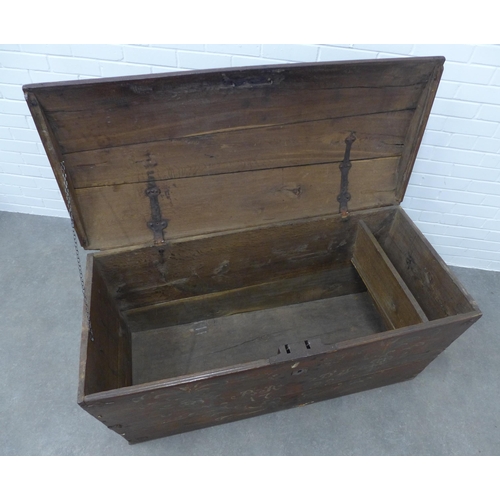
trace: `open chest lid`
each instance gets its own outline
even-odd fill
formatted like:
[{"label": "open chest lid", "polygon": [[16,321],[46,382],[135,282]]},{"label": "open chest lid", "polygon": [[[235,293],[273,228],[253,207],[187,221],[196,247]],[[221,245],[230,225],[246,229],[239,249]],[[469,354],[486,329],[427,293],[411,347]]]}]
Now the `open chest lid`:
[{"label": "open chest lid", "polygon": [[159,243],[174,238],[252,227],[298,219],[398,204],[403,198],[443,69],[444,57],[427,57],[330,63],[315,63],[186,72],[29,85],[24,86],[25,96],[61,190],[65,195],[65,182],[60,162],[64,162],[76,229],[84,249],[106,249]]}]

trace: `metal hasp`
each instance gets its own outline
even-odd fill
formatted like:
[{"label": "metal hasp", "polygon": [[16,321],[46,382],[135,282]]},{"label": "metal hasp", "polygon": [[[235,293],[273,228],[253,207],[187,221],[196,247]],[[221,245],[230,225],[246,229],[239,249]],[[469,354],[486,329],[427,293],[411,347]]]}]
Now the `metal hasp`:
[{"label": "metal hasp", "polygon": [[351,134],[345,139],[346,147],[344,156],[343,160],[339,166],[341,173],[341,182],[340,193],[337,198],[340,204],[339,212],[340,212],[343,219],[347,218],[349,214],[348,211],[348,203],[352,197],[348,191],[348,174],[351,167],[350,155],[351,147],[353,143],[356,139],[355,132],[351,132]]},{"label": "metal hasp", "polygon": [[164,243],[164,238],[163,231],[168,225],[168,221],[162,218],[161,210],[158,198],[161,192],[159,188],[156,184],[154,179],[150,175],[148,181],[148,186],[145,192],[146,196],[148,196],[150,200],[151,214],[152,219],[147,224],[149,228],[153,231],[154,239],[154,244],[156,245]]}]

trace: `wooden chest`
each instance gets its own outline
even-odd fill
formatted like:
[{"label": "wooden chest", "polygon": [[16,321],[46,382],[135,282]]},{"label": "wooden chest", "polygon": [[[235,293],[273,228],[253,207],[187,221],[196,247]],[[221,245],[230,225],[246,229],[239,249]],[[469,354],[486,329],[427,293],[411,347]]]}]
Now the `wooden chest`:
[{"label": "wooden chest", "polygon": [[398,203],[402,201],[442,71],[445,58],[431,57],[333,63],[297,64],[29,85],[24,87],[26,98],[61,189],[69,201],[82,247],[101,251],[87,256],[86,290],[89,315],[84,307],[78,404],[131,444],[412,379],[482,315],[479,309]]}]

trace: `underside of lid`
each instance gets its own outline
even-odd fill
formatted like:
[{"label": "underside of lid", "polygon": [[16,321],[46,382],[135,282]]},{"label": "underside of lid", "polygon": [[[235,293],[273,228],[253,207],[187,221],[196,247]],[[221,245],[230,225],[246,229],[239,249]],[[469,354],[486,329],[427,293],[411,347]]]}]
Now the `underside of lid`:
[{"label": "underside of lid", "polygon": [[349,211],[399,204],[403,197],[442,72],[444,57],[430,57],[332,63],[297,64],[189,72],[30,85],[24,87],[26,98],[62,192],[65,186],[60,163],[65,163],[76,228],[82,245],[88,249],[106,249],[149,244],[167,239],[238,229],[340,212],[341,172],[339,166],[346,156],[346,139],[354,137],[347,159],[351,166],[346,177]]}]

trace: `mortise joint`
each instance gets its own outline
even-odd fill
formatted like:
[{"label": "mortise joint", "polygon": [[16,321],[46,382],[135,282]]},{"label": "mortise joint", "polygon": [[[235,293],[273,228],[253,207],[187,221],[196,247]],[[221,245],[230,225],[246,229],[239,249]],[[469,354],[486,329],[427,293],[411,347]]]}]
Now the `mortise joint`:
[{"label": "mortise joint", "polygon": [[[277,354],[269,359],[271,363],[286,361],[295,360],[325,352],[331,348],[323,344],[320,338],[314,338],[316,339],[304,340],[297,342],[280,345],[277,350]],[[300,364],[297,362],[292,365],[292,370]]]}]

